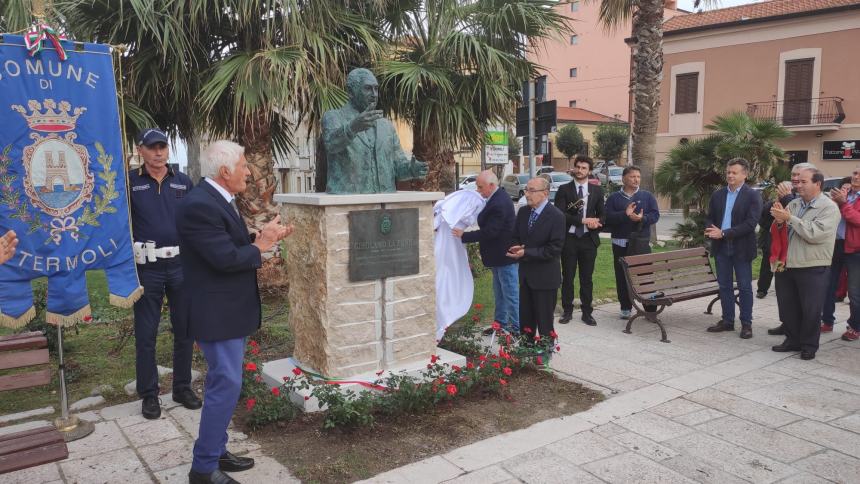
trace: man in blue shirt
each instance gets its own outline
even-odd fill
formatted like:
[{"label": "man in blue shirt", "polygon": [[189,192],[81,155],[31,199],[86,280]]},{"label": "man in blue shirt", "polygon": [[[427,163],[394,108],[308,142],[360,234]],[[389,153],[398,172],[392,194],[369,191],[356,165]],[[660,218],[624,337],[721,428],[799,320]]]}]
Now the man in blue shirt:
[{"label": "man in blue shirt", "polygon": [[179,256],[179,240],[175,223],[175,208],[192,188],[192,180],[186,175],[168,166],[169,149],[167,135],[156,127],[140,131],[137,138],[138,152],[143,162],[140,168],[129,172],[131,222],[138,275],[145,294],[134,305],[136,349],[136,386],[138,394],[142,399],[142,415],[148,419],[158,419],[161,413],[155,349],[164,296],[167,295],[174,335],[173,360],[173,400],[190,409],[199,409],[203,404],[191,388],[191,368],[193,344],[184,327],[177,327],[183,277]]},{"label": "man in blue shirt", "polygon": [[704,235],[712,240],[712,254],[716,260],[717,274],[722,311],[721,320],[706,330],[710,332],[734,331],[735,315],[734,280],[736,278],[739,295],[741,328],[740,337],[747,340],[753,336],[751,326],[753,301],[751,261],[756,257],[757,249],[755,229],[761,214],[762,201],[760,195],[744,184],[751,168],[749,162],[742,158],[735,158],[728,161],[725,171],[727,186],[717,191],[711,196]]}]

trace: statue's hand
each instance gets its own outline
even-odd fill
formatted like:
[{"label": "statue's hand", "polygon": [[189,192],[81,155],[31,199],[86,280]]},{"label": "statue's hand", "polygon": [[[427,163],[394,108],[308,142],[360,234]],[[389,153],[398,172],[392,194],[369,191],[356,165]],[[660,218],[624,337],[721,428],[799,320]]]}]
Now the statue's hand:
[{"label": "statue's hand", "polygon": [[415,179],[423,179],[427,176],[428,170],[428,164],[413,157],[413,175]]},{"label": "statue's hand", "polygon": [[352,133],[356,134],[371,128],[375,125],[375,122],[383,117],[383,110],[368,110],[359,114],[350,124],[350,129]]}]

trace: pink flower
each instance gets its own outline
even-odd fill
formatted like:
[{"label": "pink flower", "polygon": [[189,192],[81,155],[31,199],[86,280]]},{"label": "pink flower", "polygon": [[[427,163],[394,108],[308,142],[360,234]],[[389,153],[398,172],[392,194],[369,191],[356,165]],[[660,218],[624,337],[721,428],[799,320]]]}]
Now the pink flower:
[{"label": "pink flower", "polygon": [[509,376],[512,374],[512,370],[510,367],[506,367],[503,369],[503,373],[507,376]]},{"label": "pink flower", "polygon": [[536,362],[538,365],[542,365],[543,364],[543,360],[541,356],[537,356],[536,358]]},{"label": "pink flower", "polygon": [[446,388],[447,393],[452,396],[456,395],[457,391],[457,387],[455,385],[451,384],[448,384]]},{"label": "pink flower", "polygon": [[292,372],[295,376],[299,376],[302,375],[302,370],[299,368],[297,367],[293,369]]},{"label": "pink flower", "polygon": [[501,325],[498,321],[494,321],[491,326],[494,331],[500,331],[501,329]]},{"label": "pink flower", "polygon": [[252,398],[249,398],[246,402],[246,409],[249,411],[251,411],[254,407],[256,403],[256,400]]},{"label": "pink flower", "polygon": [[271,389],[272,394],[275,396],[280,396],[280,391],[278,387],[275,387]]},{"label": "pink flower", "polygon": [[248,371],[256,371],[257,369],[257,365],[253,362],[248,362],[245,366],[245,370]]},{"label": "pink flower", "polygon": [[503,386],[507,385],[507,381],[504,379],[499,379],[499,383]]},{"label": "pink flower", "polygon": [[435,355],[431,355],[431,364],[435,364],[440,358],[437,355],[433,354]]},{"label": "pink flower", "polygon": [[558,337],[557,333],[553,330],[549,333],[550,337],[554,339]]}]

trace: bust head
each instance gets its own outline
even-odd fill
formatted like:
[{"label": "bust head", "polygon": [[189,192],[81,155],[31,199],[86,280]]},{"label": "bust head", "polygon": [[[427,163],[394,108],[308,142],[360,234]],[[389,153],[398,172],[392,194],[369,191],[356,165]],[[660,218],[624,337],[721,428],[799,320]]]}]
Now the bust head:
[{"label": "bust head", "polygon": [[346,86],[350,96],[350,102],[356,110],[360,112],[375,109],[378,99],[378,83],[374,75],[370,70],[363,68],[358,68],[351,70],[347,77]]}]

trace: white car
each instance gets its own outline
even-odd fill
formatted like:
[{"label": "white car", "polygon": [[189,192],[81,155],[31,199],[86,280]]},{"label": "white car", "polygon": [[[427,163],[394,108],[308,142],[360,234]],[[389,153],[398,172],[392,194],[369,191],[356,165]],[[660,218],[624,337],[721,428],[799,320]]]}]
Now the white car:
[{"label": "white car", "polygon": [[458,189],[476,190],[477,189],[476,185],[476,181],[477,175],[474,174],[470,175],[465,175],[461,176],[458,182]]},{"label": "white car", "polygon": [[610,182],[617,185],[622,185],[622,176],[624,168],[620,166],[608,166],[608,177]]},{"label": "white car", "polygon": [[553,172],[541,174],[538,176],[545,179],[550,183],[550,188],[556,190],[562,185],[568,183],[573,180],[573,177],[566,173],[562,172]]},{"label": "white car", "polygon": [[[521,208],[527,205],[527,200],[525,196],[521,196],[516,203],[515,210],[517,211]],[[553,203],[555,198],[557,194],[558,188],[551,188],[549,195],[549,203]]]}]

